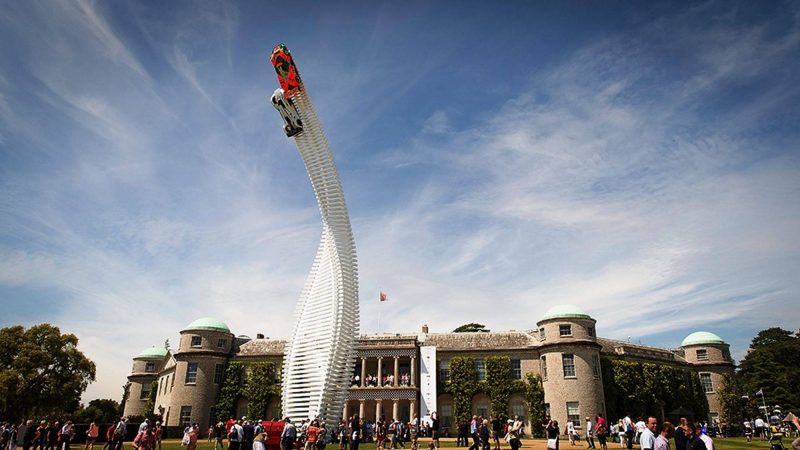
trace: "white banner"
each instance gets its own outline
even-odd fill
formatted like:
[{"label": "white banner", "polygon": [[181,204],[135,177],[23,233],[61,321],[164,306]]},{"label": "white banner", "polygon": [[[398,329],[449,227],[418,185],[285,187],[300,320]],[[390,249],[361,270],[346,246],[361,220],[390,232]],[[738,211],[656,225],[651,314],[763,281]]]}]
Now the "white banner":
[{"label": "white banner", "polygon": [[419,348],[421,360],[420,365],[420,378],[419,382],[421,398],[420,413],[420,418],[424,418],[430,415],[434,411],[436,411],[437,391],[437,377],[436,346],[423,346]]}]

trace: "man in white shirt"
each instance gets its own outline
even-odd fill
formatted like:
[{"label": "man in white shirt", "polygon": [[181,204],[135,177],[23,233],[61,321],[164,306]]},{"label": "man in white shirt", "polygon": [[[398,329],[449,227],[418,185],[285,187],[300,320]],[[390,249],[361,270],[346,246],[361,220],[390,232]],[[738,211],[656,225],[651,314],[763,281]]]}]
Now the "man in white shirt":
[{"label": "man in white shirt", "polygon": [[700,435],[700,439],[705,443],[706,447],[707,450],[714,450],[714,446],[713,441],[707,434],[703,433]]},{"label": "man in white shirt", "polygon": [[763,440],[765,436],[765,423],[763,419],[759,417],[754,421],[756,435],[757,434],[760,438],[762,440]]},{"label": "man in white shirt", "polygon": [[651,416],[647,420],[644,430],[640,433],[639,441],[641,450],[654,450],[655,438],[655,433],[657,429],[657,418]]},{"label": "man in white shirt", "polygon": [[670,446],[669,441],[672,437],[674,431],[674,427],[669,421],[665,421],[662,425],[660,434],[656,437],[654,445],[654,450],[670,450]]},{"label": "man in white shirt", "polygon": [[594,432],[594,426],[589,416],[585,417],[586,423],[586,440],[588,444],[588,449],[595,449],[594,438],[593,440]]}]

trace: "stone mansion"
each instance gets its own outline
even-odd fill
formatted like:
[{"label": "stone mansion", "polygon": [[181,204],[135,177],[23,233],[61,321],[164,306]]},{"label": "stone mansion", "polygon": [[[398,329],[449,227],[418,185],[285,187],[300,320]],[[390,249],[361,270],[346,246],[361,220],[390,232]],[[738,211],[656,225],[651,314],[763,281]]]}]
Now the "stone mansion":
[{"label": "stone mansion", "polygon": [[[698,373],[708,400],[712,421],[719,417],[720,405],[715,391],[723,384],[723,375],[732,373],[735,367],[727,344],[717,335],[707,332],[692,333],[683,340],[679,348],[665,349],[596,337],[596,320],[575,305],[558,305],[547,311],[533,331],[518,331],[465,333],[431,333],[425,325],[419,333],[366,335],[357,342],[357,355],[352,386],[348,390],[343,415],[348,416],[357,413],[366,420],[374,420],[380,414],[404,420],[425,415],[430,411],[437,410],[445,428],[453,425],[453,398],[447,393],[436,393],[436,382],[448,379],[450,359],[457,356],[468,356],[474,358],[478,380],[485,375],[484,358],[499,355],[510,357],[513,378],[523,379],[528,372],[542,375],[546,409],[560,421],[573,420],[580,425],[583,417],[605,412],[605,399],[600,367],[601,357],[690,368]],[[234,335],[223,321],[203,317],[193,322],[180,332],[180,342],[176,351],[171,352],[163,347],[150,347],[134,357],[124,410],[126,416],[143,414],[152,381],[159,381],[153,412],[161,413],[167,426],[178,426],[193,422],[205,425],[216,419],[213,408],[229,360],[245,364],[260,361],[283,362],[285,342],[258,335],[255,339]],[[487,395],[478,392],[472,399],[473,414],[487,416],[491,402]],[[509,414],[527,417],[527,408],[522,395],[512,395],[509,402]],[[266,419],[279,415],[281,398],[275,397],[261,418]],[[244,416],[247,409],[246,399],[237,403],[237,416]]]}]

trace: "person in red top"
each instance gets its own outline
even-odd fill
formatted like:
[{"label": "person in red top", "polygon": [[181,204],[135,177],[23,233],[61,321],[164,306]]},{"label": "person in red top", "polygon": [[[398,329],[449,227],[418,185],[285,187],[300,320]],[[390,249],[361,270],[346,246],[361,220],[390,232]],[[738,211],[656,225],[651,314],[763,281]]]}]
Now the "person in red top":
[{"label": "person in red top", "polygon": [[317,420],[313,420],[309,426],[306,431],[306,437],[305,450],[315,450],[319,432],[319,425]]},{"label": "person in red top", "polygon": [[230,434],[230,430],[233,425],[235,422],[234,418],[232,415],[229,420],[226,423],[226,435]]}]

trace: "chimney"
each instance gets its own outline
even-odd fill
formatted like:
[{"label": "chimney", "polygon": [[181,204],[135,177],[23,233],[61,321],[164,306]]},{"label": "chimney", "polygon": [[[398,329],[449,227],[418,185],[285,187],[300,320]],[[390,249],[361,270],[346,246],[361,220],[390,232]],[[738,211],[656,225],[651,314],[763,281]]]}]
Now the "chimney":
[{"label": "chimney", "polygon": [[257,339],[264,339],[264,334],[260,333],[259,332],[256,336]]},{"label": "chimney", "polygon": [[421,329],[421,331],[423,334],[427,334],[429,331],[427,324],[424,324]]}]

